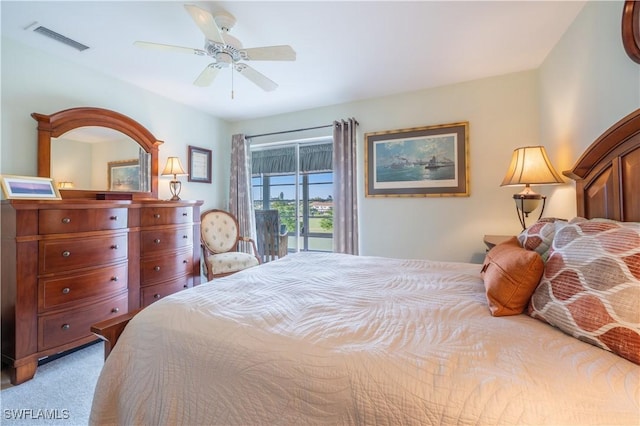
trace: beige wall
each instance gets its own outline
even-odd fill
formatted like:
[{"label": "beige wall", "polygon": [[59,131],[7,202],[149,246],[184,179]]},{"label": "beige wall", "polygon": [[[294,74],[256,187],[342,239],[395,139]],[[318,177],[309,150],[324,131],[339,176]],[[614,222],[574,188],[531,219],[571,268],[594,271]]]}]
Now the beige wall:
[{"label": "beige wall", "polygon": [[[621,41],[620,26],[623,2],[588,2],[559,42],[547,57],[539,71],[539,85],[541,133],[541,141],[548,147],[549,155],[553,157],[560,170],[570,169],[582,152],[603,132],[620,119],[640,107],[640,66],[627,56]],[[550,192],[549,213],[561,217],[573,217],[576,213],[574,184]]]},{"label": "beige wall", "polygon": [[[394,96],[340,105],[233,124],[232,131],[250,134],[330,124],[335,119],[354,116],[360,123],[358,134],[358,183],[360,223],[361,254],[408,258],[426,258],[440,260],[481,261],[485,248],[482,239],[484,233],[512,233],[520,230],[511,196],[513,189],[499,187],[510,160],[512,150],[518,146],[538,143],[537,72],[530,71]],[[451,123],[469,121],[470,197],[420,198],[364,198],[364,133]]]}]

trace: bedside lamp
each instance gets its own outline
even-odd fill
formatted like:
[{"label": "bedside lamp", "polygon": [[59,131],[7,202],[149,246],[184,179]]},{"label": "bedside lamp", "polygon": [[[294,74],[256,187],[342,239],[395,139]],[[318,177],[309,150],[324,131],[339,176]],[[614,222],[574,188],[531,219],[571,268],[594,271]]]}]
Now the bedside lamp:
[{"label": "bedside lamp", "polygon": [[178,157],[168,157],[167,162],[161,176],[173,175],[173,179],[171,180],[169,185],[172,196],[171,201],[176,201],[180,200],[179,195],[181,188],[181,182],[177,180],[177,175],[186,175],[186,172],[184,171],[180,161]]},{"label": "bedside lamp", "polygon": [[541,218],[545,208],[546,197],[533,191],[530,186],[536,184],[556,184],[563,183],[562,178],[553,167],[550,162],[543,146],[528,146],[515,149],[512,158],[509,168],[502,182],[501,186],[525,185],[524,190],[517,194],[513,195],[516,205],[517,214],[523,229],[526,229],[526,225],[525,220],[531,212],[537,208],[541,199],[543,202],[539,218]]}]

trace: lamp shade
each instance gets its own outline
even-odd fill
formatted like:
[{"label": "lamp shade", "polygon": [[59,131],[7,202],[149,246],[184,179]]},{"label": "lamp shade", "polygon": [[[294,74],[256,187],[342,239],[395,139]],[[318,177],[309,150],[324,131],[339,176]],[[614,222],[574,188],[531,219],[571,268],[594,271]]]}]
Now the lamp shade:
[{"label": "lamp shade", "polygon": [[184,170],[178,157],[168,157],[167,162],[163,171],[161,175],[186,175],[186,172]]},{"label": "lamp shade", "polygon": [[552,184],[563,183],[563,179],[554,168],[550,162],[543,146],[528,146],[515,149],[512,158],[511,163],[503,180],[501,186],[517,185],[544,184]]}]

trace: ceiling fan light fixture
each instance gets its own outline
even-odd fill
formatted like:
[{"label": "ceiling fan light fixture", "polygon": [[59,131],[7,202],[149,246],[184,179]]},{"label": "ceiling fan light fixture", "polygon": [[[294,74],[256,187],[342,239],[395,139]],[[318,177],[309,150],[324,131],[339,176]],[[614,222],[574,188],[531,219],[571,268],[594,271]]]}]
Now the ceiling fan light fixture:
[{"label": "ceiling fan light fixture", "polygon": [[219,68],[227,68],[233,63],[233,59],[231,55],[225,52],[218,52],[215,56],[216,62]]},{"label": "ceiling fan light fixture", "polygon": [[[276,83],[255,69],[241,61],[296,61],[296,52],[288,45],[265,46],[245,49],[240,41],[227,33],[236,23],[235,18],[227,12],[221,11],[213,14],[194,5],[185,5],[185,8],[205,37],[204,50],[192,48],[139,41],[133,42],[136,46],[144,48],[192,54],[211,57],[215,62],[208,64],[192,84],[203,88],[212,84],[221,68],[231,68],[265,91],[272,91],[279,87]],[[233,97],[233,72],[231,72],[232,82],[232,99]]]}]

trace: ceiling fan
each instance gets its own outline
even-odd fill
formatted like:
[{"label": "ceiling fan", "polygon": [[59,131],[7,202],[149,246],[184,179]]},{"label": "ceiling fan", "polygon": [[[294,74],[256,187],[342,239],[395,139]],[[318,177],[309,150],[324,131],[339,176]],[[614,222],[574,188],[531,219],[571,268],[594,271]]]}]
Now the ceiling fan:
[{"label": "ceiling fan", "polygon": [[230,67],[264,90],[269,92],[274,90],[279,86],[267,77],[242,61],[295,61],[296,53],[289,45],[281,45],[252,48],[243,48],[240,41],[229,34],[229,30],[235,25],[236,19],[230,14],[223,11],[212,14],[194,5],[185,5],[186,10],[205,36],[204,49],[191,48],[140,41],[133,42],[138,47],[145,48],[206,56],[212,57],[215,61],[206,66],[194,82],[194,85],[203,87],[210,86],[221,69]]}]

